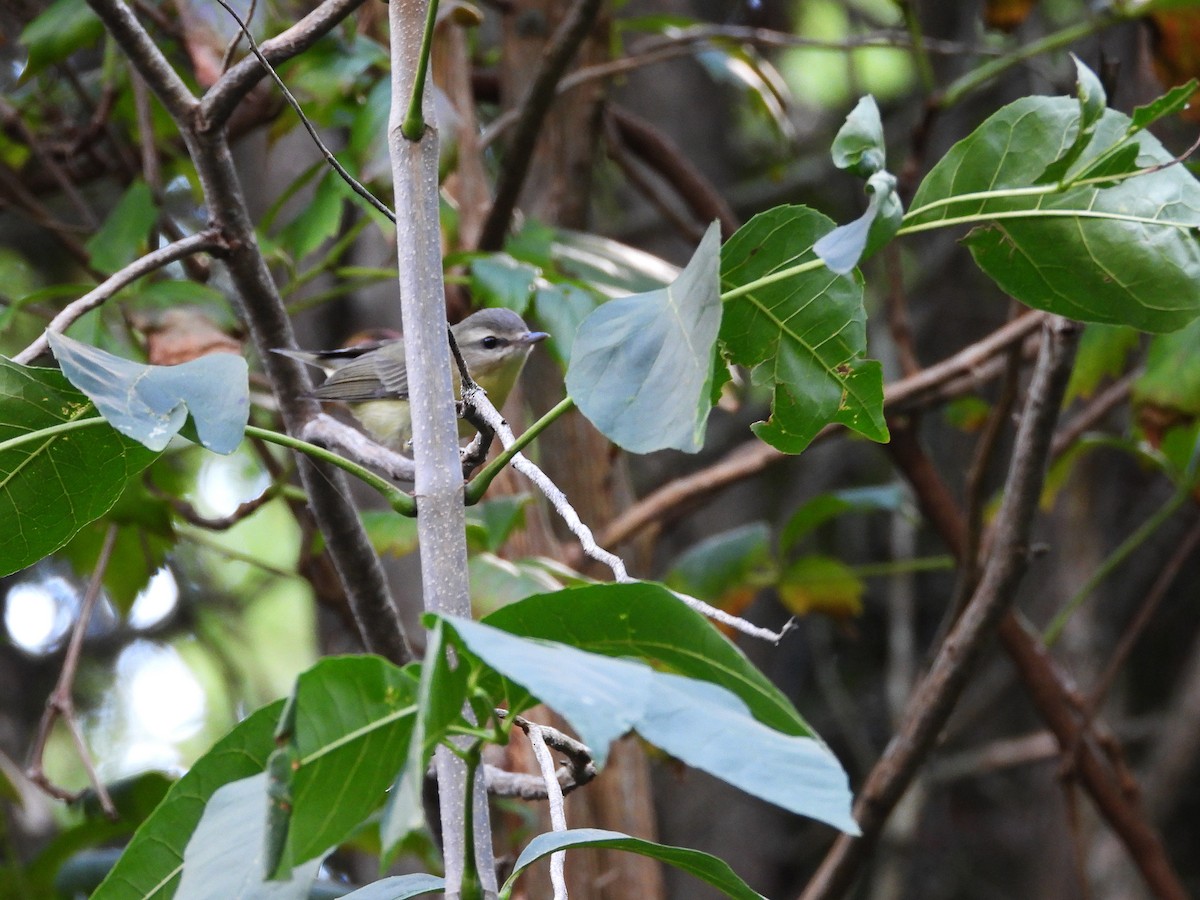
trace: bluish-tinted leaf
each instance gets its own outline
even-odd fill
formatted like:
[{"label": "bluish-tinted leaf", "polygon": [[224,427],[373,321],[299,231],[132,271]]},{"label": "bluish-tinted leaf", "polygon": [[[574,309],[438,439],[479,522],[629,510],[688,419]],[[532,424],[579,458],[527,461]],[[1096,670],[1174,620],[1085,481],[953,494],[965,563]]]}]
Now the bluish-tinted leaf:
[{"label": "bluish-tinted leaf", "polygon": [[641,663],[589,654],[567,645],[516,637],[484,624],[457,618],[446,619],[466,650],[564,715],[602,765],[611,741],[631,730],[680,760],[789,811],[823,821],[849,833],[858,833],[851,812],[851,797],[844,771],[826,747],[814,739],[775,731],[757,720],[738,696],[715,684],[657,671]]},{"label": "bluish-tinted leaf", "polygon": [[423,873],[389,877],[360,888],[345,895],[341,900],[403,900],[429,893],[442,891],[446,888],[444,878]]},{"label": "bluish-tinted leaf", "polygon": [[167,900],[174,896],[183,866],[184,851],[210,799],[219,787],[262,772],[275,745],[271,738],[284,703],[277,702],[257,711],[238,725],[193,765],[185,775],[169,789],[166,797],[138,830],[115,866],[92,896],[92,900]]},{"label": "bluish-tinted leaf", "polygon": [[67,58],[74,52],[98,41],[104,31],[102,23],[92,12],[84,0],[57,0],[30,22],[21,33],[19,41],[28,48],[28,58],[20,79],[22,82],[49,66]]},{"label": "bluish-tinted leaf", "polygon": [[620,297],[630,293],[648,292],[668,285],[678,277],[679,269],[666,261],[644,251],[605,237],[589,233],[560,230],[551,231],[548,251],[552,262],[565,273],[586,283],[607,296]]},{"label": "bluish-tinted leaf", "polygon": [[721,319],[718,273],[720,238],[718,225],[711,225],[688,266],[674,283],[660,290],[610,301],[596,310],[579,326],[566,379],[568,391],[586,417],[608,438],[631,452],[645,453],[670,447],[692,453],[701,450],[711,401],[713,351]]},{"label": "bluish-tinted leaf", "polygon": [[145,182],[138,180],[130,186],[105,221],[98,232],[89,239],[85,246],[89,253],[92,265],[103,272],[114,272],[129,263],[146,248],[149,231],[156,221],[158,213],[150,188]]},{"label": "bluish-tinted leaf", "polygon": [[860,99],[835,137],[831,150],[833,161],[838,168],[847,170],[865,179],[883,170],[886,164],[886,149],[881,119],[877,104],[872,96],[866,95]]},{"label": "bluish-tinted leaf", "polygon": [[149,366],[124,359],[62,335],[50,334],[50,345],[66,376],[91,399],[113,427],[153,450],[162,450],[191,414],[201,444],[217,453],[232,453],[242,440],[249,413],[248,371],[244,358],[230,353],[213,353],[176,366]]},{"label": "bluish-tinted leaf", "polygon": [[564,366],[570,360],[576,332],[583,321],[598,307],[600,299],[591,291],[569,283],[544,285],[535,291],[533,303],[537,319],[550,335],[546,345],[554,357]]},{"label": "bluish-tinted leaf", "polygon": [[506,307],[523,315],[527,310],[537,282],[541,274],[537,267],[517,260],[505,253],[496,253],[477,258],[471,262],[471,290],[477,305]]},{"label": "bluish-tinted leaf", "polygon": [[521,872],[537,860],[558,851],[582,847],[593,847],[636,853],[665,863],[699,878],[728,896],[740,900],[764,900],[762,896],[745,884],[723,860],[699,851],[660,844],[613,831],[598,829],[573,829],[563,832],[552,832],[538,835],[524,849],[514,865],[514,870],[502,890],[502,897],[507,897]]},{"label": "bluish-tinted leaf", "polygon": [[896,177],[884,170],[870,175],[866,188],[870,198],[867,209],[860,218],[846,225],[840,226],[817,240],[813,248],[815,252],[832,272],[843,275],[851,272],[860,261],[891,240],[900,228],[903,215],[903,208],[896,191],[897,184]]},{"label": "bluish-tinted leaf", "polygon": [[591,653],[643,659],[674,673],[711,682],[739,696],[758,720],[779,731],[810,737],[815,734],[789,701],[743,653],[705,618],[660,585],[644,582],[625,584],[592,584],[529,597],[487,616],[485,623],[521,636],[561,642]]},{"label": "bluish-tinted leaf", "polygon": [[722,285],[727,295],[720,337],[729,360],[751,369],[754,382],[773,389],[772,418],[753,427],[756,434],[785,453],[800,453],[826,424],[837,421],[876,441],[888,439],[882,409],[882,370],[878,362],[865,359],[866,337],[861,282],[853,275],[837,275],[822,265],[812,249],[816,241],[833,228],[828,218],[806,207],[785,206],[758,215],[738,231],[722,249]]},{"label": "bluish-tinted leaf", "polygon": [[[104,515],[120,497],[131,477],[149,465],[157,455],[100,420],[94,405],[56,370],[23,367],[0,357],[0,519],[7,524],[0,531],[0,575],[6,575],[30,565],[62,547],[85,526]],[[98,420],[84,431],[40,433],[94,418]]]},{"label": "bluish-tinted leaf", "polygon": [[[1150,332],[1178,329],[1200,314],[1200,185],[1183,166],[1173,165],[1108,186],[1030,189],[1039,175],[1071,145],[1079,129],[1080,107],[1074,98],[1029,97],[1004,107],[951,149],[926,177],[905,220],[905,230],[947,222],[968,221],[977,224],[966,240],[977,263],[1008,294],[1029,305],[1083,321],[1130,325]],[[1082,171],[1128,137],[1130,118],[1106,109],[1076,167]],[[1174,159],[1154,137],[1143,131],[1129,139],[1140,148],[1139,168],[1170,162]]]},{"label": "bluish-tinted leaf", "polygon": [[317,858],[297,867],[286,880],[268,880],[264,857],[267,816],[267,774],[260,773],[220,787],[209,800],[184,853],[182,877],[175,895],[176,900],[213,900],[218,897],[230,900],[305,900],[320,867],[321,859]]}]

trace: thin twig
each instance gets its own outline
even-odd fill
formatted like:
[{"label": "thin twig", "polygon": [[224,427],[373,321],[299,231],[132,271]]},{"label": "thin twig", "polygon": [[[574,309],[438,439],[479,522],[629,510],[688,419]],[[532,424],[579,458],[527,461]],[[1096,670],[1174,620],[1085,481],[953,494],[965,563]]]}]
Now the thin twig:
[{"label": "thin twig", "polygon": [[[553,832],[563,832],[567,830],[563,795],[556,775],[554,763],[546,743],[541,726],[528,721],[522,726],[528,737],[546,788],[550,816]],[[550,871],[554,894],[554,900],[567,900],[568,895],[565,877],[565,851],[558,851],[551,854],[550,861]]]},{"label": "thin twig", "polygon": [[505,153],[504,164],[496,184],[494,201],[481,230],[478,250],[497,251],[502,248],[534,155],[533,151],[545,117],[555,97],[557,84],[590,30],[603,4],[602,0],[576,0],[543,53],[542,63],[521,101],[514,134]]},{"label": "thin twig", "polygon": [[71,303],[54,317],[41,335],[22,351],[13,357],[14,361],[23,365],[28,364],[48,349],[48,335],[61,333],[84,314],[100,306],[119,291],[140,278],[169,264],[199,252],[217,253],[227,247],[216,230],[208,230],[187,237],[140,257],[111,276],[91,291]]},{"label": "thin twig", "polygon": [[54,723],[60,716],[72,737],[79,757],[104,813],[109,819],[116,820],[117,812],[107,789],[98,776],[76,717],[72,693],[87,630],[115,544],[118,528],[115,523],[109,525],[74,627],[57,683],[48,699],[31,752],[27,775],[31,781],[51,796],[71,802],[82,796],[82,792],[71,792],[52,783],[44,771],[43,755]]},{"label": "thin twig", "polygon": [[277,85],[288,103],[298,116],[302,125],[326,161],[357,195],[363,198],[373,208],[395,223],[397,218],[392,210],[349,173],[323,141],[297,100],[269,62],[250,32],[246,24],[226,0],[216,0],[236,22],[244,35],[253,54]]},{"label": "thin twig", "polygon": [[[244,30],[240,30],[232,39],[226,49],[221,62],[220,71],[223,73],[227,72],[232,62],[234,55],[240,45],[243,36]],[[245,19],[247,23],[252,22],[257,6],[257,0],[250,0],[250,4]]]},{"label": "thin twig", "polygon": [[1029,533],[1043,482],[1050,442],[1069,375],[1081,326],[1054,316],[1047,322],[1047,334],[1038,360],[1015,445],[1002,506],[998,515],[992,551],[977,590],[939,651],[927,676],[914,692],[902,726],[867,779],[855,805],[855,815],[863,834],[857,839],[842,835],[835,843],[803,895],[808,900],[841,896],[850,886],[886,822],[948,718],[968,680],[975,659],[1011,603],[1027,564]]}]

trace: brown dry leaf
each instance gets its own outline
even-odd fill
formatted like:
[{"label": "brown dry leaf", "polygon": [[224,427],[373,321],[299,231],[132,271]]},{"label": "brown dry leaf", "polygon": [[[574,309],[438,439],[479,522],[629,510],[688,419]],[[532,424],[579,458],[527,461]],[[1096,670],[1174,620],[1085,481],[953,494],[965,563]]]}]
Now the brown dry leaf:
[{"label": "brown dry leaf", "polygon": [[[1151,32],[1151,60],[1155,73],[1164,86],[1168,88],[1185,83],[1195,77],[1200,77],[1200,10],[1176,10],[1167,12],[1152,13],[1146,20]],[[1200,123],[1200,97],[1193,95],[1191,105],[1180,114],[1183,119]]]},{"label": "brown dry leaf", "polygon": [[153,365],[177,365],[211,353],[222,352],[241,354],[243,349],[241,340],[223,330],[199,310],[179,308],[152,315],[134,317],[133,325],[146,337],[148,362]]},{"label": "brown dry leaf", "polygon": [[1024,23],[1035,4],[1038,0],[987,0],[983,13],[984,22],[990,28],[1010,32],[1014,30]]}]

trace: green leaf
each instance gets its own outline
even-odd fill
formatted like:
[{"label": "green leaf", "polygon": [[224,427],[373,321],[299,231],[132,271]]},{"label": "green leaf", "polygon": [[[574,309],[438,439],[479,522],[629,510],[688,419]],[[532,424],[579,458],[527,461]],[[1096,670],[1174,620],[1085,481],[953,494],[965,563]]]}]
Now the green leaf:
[{"label": "green leaf", "polygon": [[847,170],[865,179],[883,170],[886,164],[886,149],[881,119],[877,104],[870,94],[860,99],[835,137],[831,151],[833,162],[838,168]]},{"label": "green leaf", "polygon": [[[414,518],[400,515],[391,510],[362,510],[360,514],[369,539],[376,552],[385,555],[400,557],[415,551],[418,546],[417,524]],[[316,549],[324,548],[323,538]]]},{"label": "green leaf", "polygon": [[49,334],[50,345],[66,376],[89,396],[113,427],[153,450],[163,450],[191,414],[201,444],[214,452],[228,454],[236,450],[242,439],[249,414],[248,368],[243,357],[229,353],[212,353],[176,366],[149,366],[126,360],[60,334]]},{"label": "green leaf", "polygon": [[554,229],[550,235],[549,255],[551,260],[564,272],[585,282],[607,296],[618,297],[631,292],[644,293],[669,285],[679,276],[679,269],[661,258],[617,241],[594,234]]},{"label": "green leaf", "polygon": [[85,0],[57,0],[29,23],[20,34],[19,42],[28,48],[28,58],[18,83],[23,83],[35,74],[51,65],[67,58],[76,51],[97,42],[104,32],[102,23],[91,11]]},{"label": "green leaf", "polygon": [[713,347],[722,321],[718,277],[720,234],[718,224],[712,223],[688,266],[669,287],[610,301],[591,314],[578,328],[566,379],[567,389],[585,416],[613,442],[632,452],[645,453],[668,448],[697,453],[702,447],[711,400]]},{"label": "green leaf", "polygon": [[[157,455],[100,421],[94,406],[56,370],[23,367],[0,357],[0,518],[6,526],[0,530],[0,576],[25,568],[62,547],[85,526],[105,514],[117,501],[131,477],[149,465]],[[42,433],[94,418],[85,433],[67,432]]]},{"label": "green leaf", "polygon": [[[1029,97],[1004,107],[951,149],[923,181],[905,221],[904,233],[959,222],[977,225],[966,240],[977,263],[1007,293],[1030,306],[1084,321],[1131,325],[1150,332],[1178,329],[1200,314],[1200,247],[1195,234],[1200,225],[1200,186],[1183,166],[1174,165],[1109,186],[1033,187],[1035,180],[1073,141],[1080,124],[1080,104],[1072,98]],[[1127,138],[1130,118],[1106,109],[1078,165],[1082,170]],[[1168,163],[1174,159],[1154,137],[1142,131],[1129,140],[1139,148],[1138,167]]]},{"label": "green leaf", "polygon": [[1138,107],[1134,110],[1129,128],[1130,132],[1140,131],[1163,118],[1176,115],[1187,108],[1196,92],[1200,87],[1200,82],[1193,78],[1185,84],[1173,87],[1164,95],[1145,105]]},{"label": "green leaf", "polygon": [[781,206],[756,216],[728,241],[722,251],[722,283],[727,296],[720,337],[729,360],[752,369],[753,382],[773,389],[772,418],[753,427],[756,435],[786,453],[800,453],[826,424],[838,422],[874,440],[885,441],[888,435],[882,409],[882,369],[878,362],[864,359],[866,340],[861,281],[854,276],[833,274],[821,264],[812,249],[817,239],[833,228],[829,218],[803,206]]},{"label": "green leaf", "polygon": [[341,224],[343,197],[339,187],[340,178],[335,172],[331,171],[319,181],[311,199],[297,216],[288,223],[278,236],[278,243],[293,259],[298,262],[317,250],[325,241],[335,236]]},{"label": "green leaf", "polygon": [[762,896],[745,884],[723,860],[700,851],[660,844],[629,836],[619,832],[590,828],[546,833],[536,836],[524,849],[514,864],[514,869],[501,892],[501,898],[508,898],[519,875],[534,862],[557,851],[581,847],[592,847],[631,852],[658,860],[695,876],[728,896],[740,900],[765,900]]},{"label": "green leaf", "polygon": [[865,189],[870,197],[867,209],[861,217],[853,222],[836,228],[815,242],[813,249],[832,272],[841,275],[851,272],[861,261],[892,239],[900,228],[903,216],[903,207],[897,193],[897,180],[890,172],[880,171],[870,176]]},{"label": "green leaf", "polygon": [[215,898],[253,898],[257,900],[305,900],[321,866],[321,859],[317,858],[293,870],[285,880],[269,881],[264,863],[267,822],[267,776],[264,772],[222,786],[213,794],[185,850],[182,875],[174,900],[211,900]]},{"label": "green leaf", "polygon": [[424,894],[443,891],[445,887],[445,880],[440,877],[421,873],[388,877],[346,894],[341,900],[404,900]]},{"label": "green leaf", "polygon": [[523,561],[513,561],[502,558],[490,552],[482,552],[470,556],[468,564],[472,610],[478,615],[485,615],[533,595],[558,590],[563,585],[542,567]]},{"label": "green leaf", "polygon": [[861,579],[847,566],[839,560],[824,556],[807,556],[796,560],[784,571],[777,588],[782,603],[792,613],[799,616],[821,613],[839,618],[858,616],[862,613],[862,597],[865,587]]},{"label": "green leaf", "polygon": [[1132,395],[1135,403],[1140,405],[1149,404],[1188,415],[1200,415],[1200,319],[1176,333],[1154,337],[1148,349],[1144,372],[1133,385]]},{"label": "green leaf", "polygon": [[461,721],[467,691],[466,687],[467,667],[455,664],[453,670],[447,654],[443,623],[438,622],[428,632],[425,657],[421,669],[416,701],[419,709],[408,746],[407,757],[389,793],[380,824],[380,837],[385,858],[389,857],[407,835],[423,827],[425,823],[424,807],[422,798],[425,774],[437,746],[447,733],[451,725]]},{"label": "green leaf", "polygon": [[1086,327],[1081,338],[1066,395],[1065,403],[1079,397],[1090,397],[1104,379],[1117,377],[1124,371],[1129,353],[1137,347],[1139,342],[1139,332],[1126,326],[1105,325],[1093,323]]},{"label": "green leaf", "polygon": [[844,514],[854,512],[896,511],[902,508],[906,498],[904,491],[896,484],[847,489],[819,495],[804,503],[792,516],[782,530],[779,542],[781,553],[787,553],[802,539],[827,522]]},{"label": "green leaf", "polygon": [[507,253],[494,253],[477,258],[472,261],[470,271],[470,286],[473,297],[478,305],[509,308],[523,315],[527,310],[537,282],[542,274],[537,267],[515,259]]},{"label": "green leaf", "polygon": [[1072,52],[1071,57],[1076,67],[1077,75],[1077,87],[1076,94],[1079,105],[1079,126],[1072,144],[1051,163],[1034,182],[1038,184],[1048,184],[1064,181],[1069,171],[1093,139],[1096,127],[1108,101],[1103,86],[1097,76]]},{"label": "green leaf", "polygon": [[112,273],[133,261],[146,248],[149,231],[157,219],[158,213],[150,188],[145,182],[139,180],[132,183],[98,231],[85,244],[93,266],[103,272]]},{"label": "green leaf", "polygon": [[677,674],[710,682],[736,694],[758,720],[776,730],[795,735],[816,736],[789,701],[730,640],[720,633],[706,618],[686,606],[664,587],[651,583],[589,585],[533,596],[491,614],[483,621],[488,625],[524,637],[567,643],[589,653],[644,659]]},{"label": "green leaf", "polygon": [[344,840],[386,801],[386,791],[405,761],[416,718],[417,681],[411,669],[400,669],[377,656],[327,658],[299,676],[288,706],[293,717],[281,736],[291,764],[273,772],[273,791],[287,797],[291,808],[278,828],[287,834],[273,836],[272,845],[281,855],[267,859],[268,872],[310,860]]},{"label": "green leaf", "polygon": [[725,609],[738,608],[737,596],[747,592],[751,595],[773,580],[775,564],[771,557],[769,528],[765,523],[757,522],[714,535],[701,541],[684,552],[675,562],[663,580],[671,588],[701,599]]},{"label": "green leaf", "polygon": [[851,797],[845,773],[829,750],[815,739],[776,731],[757,720],[739,697],[718,685],[653,670],[643,663],[594,655],[564,644],[520,638],[478,622],[450,617],[444,619],[458,636],[462,649],[529,691],[565,717],[602,765],[611,741],[632,730],[681,761],[792,812],[820,820],[849,833],[859,832],[851,814]]},{"label": "green leaf", "polygon": [[516,494],[491,499],[467,508],[468,538],[474,537],[481,549],[495,552],[506,542],[514,530],[523,527],[525,520],[525,508],[530,505],[532,498],[529,494]]},{"label": "green leaf", "polygon": [[185,775],[171,787],[163,801],[139,828],[115,866],[90,900],[167,900],[174,895],[183,866],[185,848],[212,796],[221,786],[262,772],[273,747],[272,734],[284,704],[280,701],[258,710],[239,724],[193,765]]}]

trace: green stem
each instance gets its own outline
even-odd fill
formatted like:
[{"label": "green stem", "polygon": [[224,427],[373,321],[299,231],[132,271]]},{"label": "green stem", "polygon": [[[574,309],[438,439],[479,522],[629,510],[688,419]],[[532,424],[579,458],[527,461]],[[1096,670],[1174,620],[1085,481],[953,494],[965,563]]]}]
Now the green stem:
[{"label": "green stem", "polygon": [[1191,223],[1091,210],[1065,209],[1060,210],[1046,209],[1033,209],[1031,210],[1016,210],[980,213],[905,226],[895,233],[897,237],[956,225],[1024,218],[1061,218],[1096,219],[1127,222],[1149,226],[1172,227],[1191,232],[1197,227]]},{"label": "green stem", "polygon": [[476,777],[481,760],[480,744],[477,742],[461,754],[466,767],[464,806],[462,827],[465,840],[462,881],[460,896],[461,900],[484,900],[484,891],[478,875],[475,850],[474,815],[474,791]]},{"label": "green stem", "polygon": [[956,80],[945,89],[937,100],[937,106],[942,109],[953,106],[967,95],[1007,70],[1043,53],[1067,47],[1079,40],[1135,15],[1110,10],[1096,16],[1091,20],[1074,24],[1022,47],[1010,54],[984,63]]},{"label": "green stem", "polygon": [[912,45],[912,54],[923,89],[927,95],[933,93],[936,83],[934,74],[924,42],[923,35],[914,5],[910,0],[896,0],[897,4],[901,10]]},{"label": "green stem", "polygon": [[1127,559],[1138,547],[1152,536],[1191,496],[1191,481],[1186,481],[1159,510],[1148,519],[1115,550],[1095,571],[1079,591],[1071,598],[1046,629],[1043,635],[1043,642],[1048,647],[1054,644],[1060,636],[1070,618],[1102,581]]},{"label": "green stem", "polygon": [[236,562],[240,562],[281,578],[304,580],[304,576],[294,571],[289,571],[269,563],[248,553],[242,552],[224,544],[202,529],[181,525],[175,525],[178,532],[189,541],[228,559]]},{"label": "green stem", "polygon": [[803,273],[825,267],[825,262],[818,258],[783,269],[745,284],[739,286],[721,294],[721,301],[725,302],[753,292],[761,288],[787,279]]},{"label": "green stem", "polygon": [[558,418],[575,407],[572,397],[566,397],[518,437],[511,447],[507,448],[490,463],[479,471],[466,486],[465,503],[469,506],[478,503],[494,479],[512,459],[518,453]]},{"label": "green stem", "polygon": [[950,570],[956,567],[955,557],[945,555],[931,557],[897,560],[849,567],[851,571],[860,578],[882,577],[917,572]]},{"label": "green stem", "polygon": [[101,415],[84,419],[75,420],[33,431],[11,438],[0,443],[0,453],[26,443],[42,441],[48,437],[52,437],[76,430],[101,424],[109,424]]},{"label": "green stem", "polygon": [[406,116],[400,131],[407,140],[415,142],[420,140],[424,134],[425,126],[422,109],[422,103],[435,28],[438,3],[437,0],[429,0],[424,31],[419,53],[419,61]]},{"label": "green stem", "polygon": [[413,498],[379,475],[323,447],[277,432],[248,425],[245,434],[304,453],[313,458],[335,466],[358,478],[381,494],[392,509],[406,516],[415,516],[416,506]]}]

